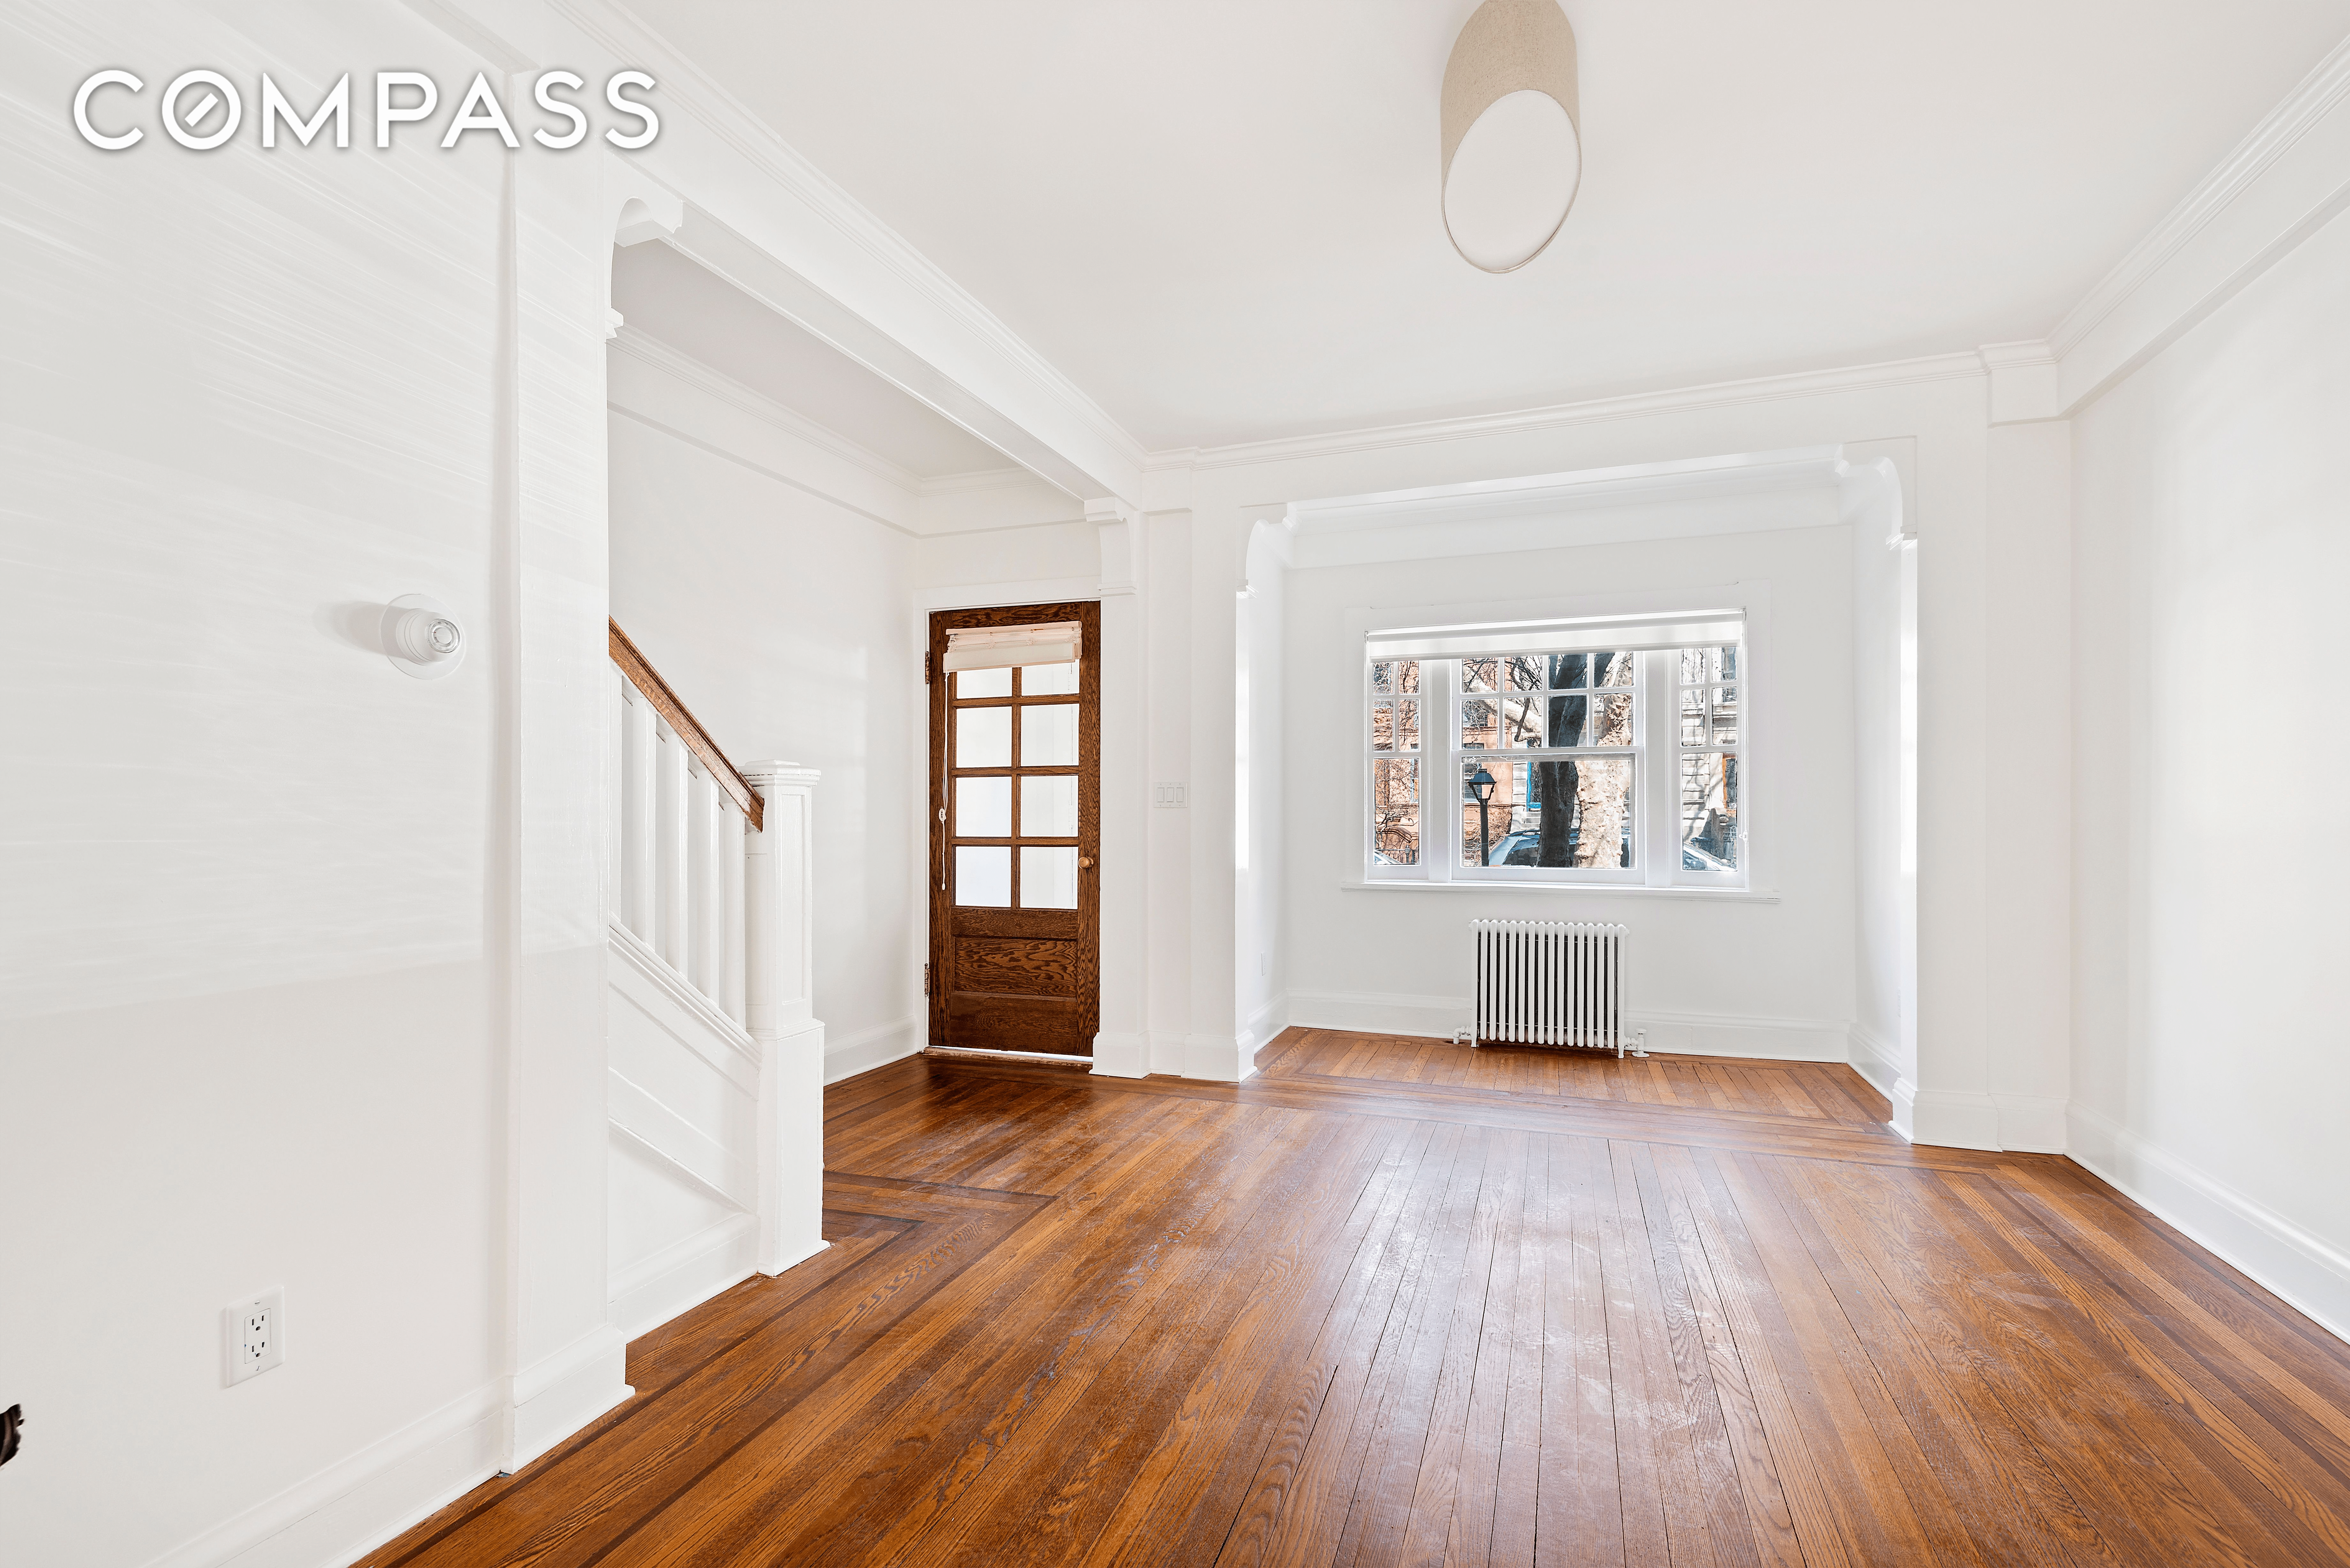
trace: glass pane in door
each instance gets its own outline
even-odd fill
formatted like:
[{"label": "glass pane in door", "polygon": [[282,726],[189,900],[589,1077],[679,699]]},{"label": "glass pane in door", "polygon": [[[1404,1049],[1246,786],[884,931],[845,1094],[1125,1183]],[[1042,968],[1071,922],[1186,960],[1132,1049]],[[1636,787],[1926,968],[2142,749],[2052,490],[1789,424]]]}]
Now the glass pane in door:
[{"label": "glass pane in door", "polygon": [[1012,778],[1002,775],[958,778],[955,783],[954,835],[963,838],[997,838],[1013,836],[1011,822]]},{"label": "glass pane in door", "polygon": [[[1070,766],[1077,763],[1077,705],[1069,702],[1021,707],[1020,763],[1021,767]],[[984,765],[966,763],[962,765]]]},{"label": "glass pane in door", "polygon": [[1077,850],[1073,846],[1023,846],[1021,849],[1021,904],[1023,908],[1072,909],[1077,907]]},{"label": "glass pane in door", "polygon": [[1073,662],[1023,667],[1021,677],[1021,691],[1024,696],[1076,694],[1078,691],[1078,663]]},{"label": "glass pane in door", "polygon": [[1011,763],[1011,709],[1003,707],[959,709],[955,714],[956,727],[953,765],[959,769],[1010,767]]},{"label": "glass pane in door", "polygon": [[954,904],[963,907],[1006,908],[1011,905],[1011,848],[1003,846],[958,846],[955,849]]},{"label": "glass pane in door", "polygon": [[1026,776],[1021,782],[1020,836],[1027,837],[1075,837],[1077,834],[1077,780],[1074,775]]}]

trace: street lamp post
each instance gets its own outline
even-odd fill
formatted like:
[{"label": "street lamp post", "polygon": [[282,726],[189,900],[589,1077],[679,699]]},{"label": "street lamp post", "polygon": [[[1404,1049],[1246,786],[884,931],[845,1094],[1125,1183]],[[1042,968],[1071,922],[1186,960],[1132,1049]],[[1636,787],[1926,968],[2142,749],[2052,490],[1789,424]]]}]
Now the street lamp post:
[{"label": "street lamp post", "polygon": [[1489,865],[1490,847],[1489,841],[1488,809],[1496,782],[1482,763],[1469,781],[1469,788],[1479,807],[1480,833],[1480,867]]}]

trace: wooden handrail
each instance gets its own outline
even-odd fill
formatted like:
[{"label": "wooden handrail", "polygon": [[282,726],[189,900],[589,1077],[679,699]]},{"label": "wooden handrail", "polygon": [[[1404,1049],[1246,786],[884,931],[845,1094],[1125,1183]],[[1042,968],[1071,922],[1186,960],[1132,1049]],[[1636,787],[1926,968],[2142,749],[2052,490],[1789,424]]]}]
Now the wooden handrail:
[{"label": "wooden handrail", "polygon": [[761,796],[725,756],[705,729],[619,626],[608,618],[609,657],[705,768],[712,778],[736,802],[755,831],[763,827],[763,802]]}]

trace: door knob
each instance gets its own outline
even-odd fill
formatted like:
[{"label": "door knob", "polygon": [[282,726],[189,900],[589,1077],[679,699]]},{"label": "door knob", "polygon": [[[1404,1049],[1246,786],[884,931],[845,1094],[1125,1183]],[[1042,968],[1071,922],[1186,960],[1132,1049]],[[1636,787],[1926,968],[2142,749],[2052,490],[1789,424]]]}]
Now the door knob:
[{"label": "door knob", "polygon": [[1096,862],[1092,857],[1080,856],[1078,863],[1081,869],[1092,869]]}]

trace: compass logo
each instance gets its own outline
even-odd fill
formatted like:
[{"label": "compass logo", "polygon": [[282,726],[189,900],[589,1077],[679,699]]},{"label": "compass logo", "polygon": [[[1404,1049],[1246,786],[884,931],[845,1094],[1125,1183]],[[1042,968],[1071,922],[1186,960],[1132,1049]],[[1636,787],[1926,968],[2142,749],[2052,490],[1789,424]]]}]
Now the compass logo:
[{"label": "compass logo", "polygon": [[[195,152],[215,150],[232,140],[244,122],[245,99],[235,83],[220,72],[197,67],[173,78],[154,103],[163,132],[181,146]],[[145,129],[132,121],[146,85],[136,73],[120,68],[99,70],[81,82],[73,102],[74,127],[87,142],[101,151],[124,151],[144,140]],[[276,150],[281,131],[307,149],[332,121],[335,148],[350,146],[351,73],[345,73],[305,117],[267,73],[258,82],[257,135],[263,149]],[[435,80],[424,72],[391,70],[373,74],[374,147],[389,151],[397,127],[432,120],[442,96]],[[555,123],[532,127],[529,140],[552,151],[572,148],[586,140],[591,130],[588,113],[570,97],[587,88],[586,79],[569,69],[549,69],[530,79],[529,101]],[[624,97],[624,88],[648,94],[657,87],[653,77],[639,69],[616,71],[603,83],[602,100],[630,125],[606,127],[603,138],[618,149],[637,150],[651,144],[660,130],[659,115],[640,98]],[[495,134],[509,150],[523,143],[486,72],[475,74],[437,143],[444,151],[455,148],[467,132]],[[105,116],[117,130],[98,123]]]}]

